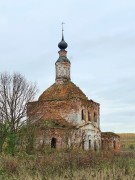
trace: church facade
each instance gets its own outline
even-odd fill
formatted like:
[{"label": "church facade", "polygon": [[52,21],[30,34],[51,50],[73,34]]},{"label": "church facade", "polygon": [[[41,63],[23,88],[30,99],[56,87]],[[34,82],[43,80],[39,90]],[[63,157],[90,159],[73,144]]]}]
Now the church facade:
[{"label": "church facade", "polygon": [[[62,41],[58,44],[59,50],[59,57],[55,64],[56,76],[55,83],[42,93],[37,101],[31,102],[28,103],[28,109],[27,109],[29,120],[33,123],[37,125],[38,129],[36,139],[36,147],[42,146],[47,147],[56,148],[60,149],[61,148],[73,147],[80,148],[87,150],[91,149],[92,150],[100,150],[103,143],[103,140],[101,136],[100,123],[100,104],[90,99],[88,99],[86,95],[82,92],[80,88],[75,85],[71,80],[70,72],[71,64],[70,60],[67,57],[67,53],[66,49],[68,45],[67,44],[64,39],[63,32],[62,34]],[[113,140],[112,142],[112,148],[113,146]]]}]

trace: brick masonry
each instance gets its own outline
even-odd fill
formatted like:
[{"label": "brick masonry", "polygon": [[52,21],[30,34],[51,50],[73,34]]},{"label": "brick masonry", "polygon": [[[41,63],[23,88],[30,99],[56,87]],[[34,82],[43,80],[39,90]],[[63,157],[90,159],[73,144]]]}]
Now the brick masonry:
[{"label": "brick masonry", "polygon": [[47,146],[51,148],[58,148],[58,149],[62,148],[73,147],[82,148],[87,150],[92,149],[90,150],[110,149],[115,149],[113,150],[119,149],[118,146],[119,138],[115,136],[115,137],[108,137],[102,134],[101,138],[100,121],[100,104],[88,99],[84,93],[70,80],[70,67],[71,63],[66,56],[67,51],[61,50],[59,53],[59,59],[55,62],[56,74],[56,79],[55,83],[42,93],[38,100],[34,102],[29,102],[27,108],[27,114],[31,122],[36,124],[39,128],[38,127],[35,143],[35,147],[37,148],[41,147],[45,148]]}]

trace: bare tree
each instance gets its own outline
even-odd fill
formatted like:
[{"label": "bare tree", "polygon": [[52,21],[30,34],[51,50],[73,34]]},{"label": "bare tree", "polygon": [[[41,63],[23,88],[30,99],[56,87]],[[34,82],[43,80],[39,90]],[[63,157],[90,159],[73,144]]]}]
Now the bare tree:
[{"label": "bare tree", "polygon": [[10,127],[10,131],[16,133],[20,127],[25,121],[26,120],[27,108],[27,104],[28,102],[33,100],[37,92],[36,84],[34,83],[32,83],[26,80],[25,77],[18,73],[11,74],[5,73],[1,73],[0,76],[0,119],[2,122],[6,122],[9,126]]}]

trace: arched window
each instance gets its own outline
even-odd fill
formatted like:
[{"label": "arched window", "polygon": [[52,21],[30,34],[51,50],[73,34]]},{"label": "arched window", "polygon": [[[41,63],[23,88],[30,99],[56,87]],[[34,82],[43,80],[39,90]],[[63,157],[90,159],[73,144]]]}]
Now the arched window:
[{"label": "arched window", "polygon": [[56,145],[57,139],[53,137],[51,141],[51,148],[56,148]]},{"label": "arched window", "polygon": [[91,140],[89,140],[89,151],[91,148]]},{"label": "arched window", "polygon": [[88,121],[91,121],[91,114],[88,110]]},{"label": "arched window", "polygon": [[99,139],[98,144],[99,146],[97,147],[101,149],[101,141]]},{"label": "arched window", "polygon": [[101,143],[101,148],[103,151],[104,147],[104,140],[102,140]]},{"label": "arched window", "polygon": [[84,146],[85,142],[86,141],[82,140],[82,148],[84,151]]},{"label": "arched window", "polygon": [[94,144],[94,150],[97,151],[97,144],[95,139]]},{"label": "arched window", "polygon": [[113,144],[114,151],[116,148],[116,141],[114,139]]},{"label": "arched window", "polygon": [[97,114],[98,113],[94,112],[94,122],[97,122]]},{"label": "arched window", "polygon": [[85,110],[82,110],[81,114],[82,120],[85,120]]}]

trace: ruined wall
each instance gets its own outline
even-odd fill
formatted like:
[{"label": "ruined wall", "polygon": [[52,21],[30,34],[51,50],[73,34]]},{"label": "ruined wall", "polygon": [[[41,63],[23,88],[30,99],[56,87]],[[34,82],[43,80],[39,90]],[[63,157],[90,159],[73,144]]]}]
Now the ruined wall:
[{"label": "ruined wall", "polygon": [[[90,134],[85,131],[82,128],[78,129],[72,128],[74,129],[69,128],[65,127],[67,128],[57,128],[43,129],[39,128],[39,129],[36,133],[35,145],[33,146],[37,149],[44,149],[44,150],[48,148],[55,148],[59,149],[64,148],[76,148],[88,150],[93,150],[97,151],[100,150],[100,143],[101,143],[99,134],[95,134],[97,133],[93,131],[93,133],[91,130]],[[55,142],[52,141],[55,139]]]},{"label": "ruined wall", "polygon": [[[73,99],[64,100],[58,101],[60,100],[50,101],[40,101],[32,102],[28,104],[28,116],[30,117],[34,117],[34,116],[41,119],[64,119],[70,122],[75,123],[79,125],[83,125],[87,123],[91,123],[95,126],[99,128],[100,128],[99,121],[99,104],[92,101],[89,101],[81,99],[71,98]],[[96,117],[95,115],[96,113]]]},{"label": "ruined wall", "polygon": [[100,129],[100,104],[95,102],[91,100],[85,101],[86,100],[81,100],[80,110],[81,114],[80,112],[81,117],[83,112],[84,116],[83,114],[84,118],[80,117],[80,120],[82,120],[82,118],[84,123],[88,122],[93,124],[95,126]]},{"label": "ruined wall", "polygon": [[[58,122],[58,124],[63,124],[64,126],[63,127],[70,125],[65,123],[68,122],[75,125],[77,128],[76,130],[68,132],[68,143],[65,144],[65,139],[67,135],[67,131],[66,129],[60,130],[58,128],[52,131],[48,131],[48,134],[49,141],[48,143],[49,145],[53,137],[57,139],[57,148],[59,148],[69,146],[73,146],[80,147],[83,149],[89,149],[96,150],[100,149],[101,143],[101,133],[99,127],[98,117],[96,121],[95,120],[94,113],[97,112],[97,117],[98,115],[99,117],[99,104],[92,101],[85,100],[77,98],[74,98],[65,100],[43,101],[40,101],[32,102],[28,104],[28,115],[33,121],[39,121],[54,120]],[[44,136],[42,135],[43,136],[38,136],[37,141],[38,142],[44,142],[45,140]],[[82,118],[82,110],[84,114],[84,118]],[[49,132],[53,132],[51,135]]]},{"label": "ruined wall", "polygon": [[46,129],[42,130],[40,129],[36,132],[35,147],[37,149],[45,149],[43,150],[50,148],[55,148],[59,149],[63,148],[67,148],[67,142],[66,129],[62,128],[64,129],[58,128],[49,128],[51,129]]},{"label": "ruined wall", "polygon": [[31,117],[35,116],[36,118],[45,119],[67,119],[65,120],[70,121],[76,123],[78,118],[79,104],[75,99],[71,100],[53,101],[42,101],[32,102],[28,104],[28,116]]},{"label": "ruined wall", "polygon": [[63,50],[61,50],[57,53],[59,53],[59,57],[55,64],[56,76],[56,83],[60,84],[67,81],[70,81],[70,62],[67,57],[67,55],[66,57],[67,51]]},{"label": "ruined wall", "polygon": [[56,83],[61,83],[65,81],[66,79],[66,81],[69,80],[70,80],[70,63],[68,62],[63,62],[65,61],[61,62],[56,62]]},{"label": "ruined wall", "polygon": [[94,151],[99,150],[101,149],[101,133],[98,129],[94,127],[90,128],[89,127],[85,127],[86,134],[85,139],[85,144],[84,142],[85,148],[83,149],[90,150],[96,150]]},{"label": "ruined wall", "polygon": [[117,134],[110,132],[102,132],[101,137],[102,146],[101,144],[102,150],[111,150],[115,152],[119,152],[120,150],[120,136],[117,135]]}]

